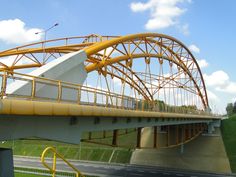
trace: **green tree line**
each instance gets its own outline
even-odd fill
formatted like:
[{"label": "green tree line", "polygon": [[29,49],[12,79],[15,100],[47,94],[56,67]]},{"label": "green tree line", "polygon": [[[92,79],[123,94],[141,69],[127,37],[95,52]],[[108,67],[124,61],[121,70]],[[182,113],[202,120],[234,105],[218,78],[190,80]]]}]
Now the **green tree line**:
[{"label": "green tree line", "polygon": [[230,115],[236,114],[236,101],[233,103],[228,103],[226,108],[227,114],[227,115],[232,116]]}]

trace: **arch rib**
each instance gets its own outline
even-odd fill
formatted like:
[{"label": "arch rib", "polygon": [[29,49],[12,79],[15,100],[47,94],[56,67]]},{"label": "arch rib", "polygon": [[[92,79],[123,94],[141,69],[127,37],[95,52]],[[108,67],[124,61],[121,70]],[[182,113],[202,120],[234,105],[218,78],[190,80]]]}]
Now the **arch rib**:
[{"label": "arch rib", "polygon": [[[153,38],[157,37],[161,38],[161,42],[163,42],[163,38],[165,38],[172,41],[172,45],[174,45],[174,41],[175,42],[185,49],[190,56],[196,66],[199,73],[200,73],[201,81],[203,85],[203,87],[204,95],[201,91],[197,83],[189,71],[189,68],[186,68],[178,63],[174,63],[176,64],[182,68],[189,76],[193,82],[196,88],[204,106],[204,108],[208,108],[208,101],[206,89],[202,74],[199,66],[194,57],[186,46],[182,43],[176,39],[172,37],[166,35],[153,33],[142,33],[140,34],[128,35],[123,37],[117,38],[99,43],[97,43],[89,47],[84,50],[89,58],[90,54],[91,55],[98,53],[100,51],[110,47],[118,44],[119,43],[124,43],[130,41],[134,44],[133,40],[137,40],[140,39],[139,43],[141,43],[141,40],[144,40],[144,38],[154,40]],[[124,55],[122,56],[113,58],[112,61],[113,59],[112,63],[110,60],[106,60],[106,62],[99,63],[95,63],[90,66],[87,66],[86,69],[89,72],[96,68],[103,67],[105,63],[105,65],[109,65],[116,62],[129,59],[131,56]],[[133,53],[132,58],[145,57],[147,57],[154,56],[149,53],[147,56],[146,54],[142,55],[140,54],[139,56],[134,54]],[[171,51],[171,53],[181,61],[181,60],[177,54],[173,51],[172,51],[167,47],[165,48],[170,51]],[[158,58],[163,58],[164,56],[159,54]],[[170,59],[171,62],[175,61],[172,59]],[[138,47],[136,43],[136,47]]]}]

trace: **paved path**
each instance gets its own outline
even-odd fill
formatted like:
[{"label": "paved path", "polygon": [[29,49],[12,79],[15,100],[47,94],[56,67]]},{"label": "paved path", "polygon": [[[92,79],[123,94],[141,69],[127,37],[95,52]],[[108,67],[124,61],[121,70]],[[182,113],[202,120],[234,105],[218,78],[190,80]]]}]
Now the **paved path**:
[{"label": "paved path", "polygon": [[[83,162],[75,160],[71,160],[71,161],[82,173],[87,174],[94,175],[102,177],[215,177],[230,176],[234,176],[232,175],[222,174],[204,173],[192,171],[185,171],[167,168],[157,167],[152,167],[136,165],[131,165],[111,164],[103,163],[87,162]],[[14,156],[14,165],[20,167],[44,168],[41,163],[39,158],[25,157]],[[71,170],[62,162],[58,160],[57,167],[57,168],[61,170],[67,171]]]}]

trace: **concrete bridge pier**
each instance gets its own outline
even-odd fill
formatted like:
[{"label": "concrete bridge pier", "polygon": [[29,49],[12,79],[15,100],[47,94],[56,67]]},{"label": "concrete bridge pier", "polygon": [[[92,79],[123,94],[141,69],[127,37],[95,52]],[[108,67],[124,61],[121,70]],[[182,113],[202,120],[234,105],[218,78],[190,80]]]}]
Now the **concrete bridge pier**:
[{"label": "concrete bridge pier", "polygon": [[207,130],[208,134],[213,134],[211,133],[215,132],[215,128],[219,128],[221,124],[221,120],[215,120],[213,121],[208,123],[208,129]]},{"label": "concrete bridge pier", "polygon": [[14,173],[13,160],[13,154],[12,149],[2,148],[0,148],[0,177],[14,177]]}]

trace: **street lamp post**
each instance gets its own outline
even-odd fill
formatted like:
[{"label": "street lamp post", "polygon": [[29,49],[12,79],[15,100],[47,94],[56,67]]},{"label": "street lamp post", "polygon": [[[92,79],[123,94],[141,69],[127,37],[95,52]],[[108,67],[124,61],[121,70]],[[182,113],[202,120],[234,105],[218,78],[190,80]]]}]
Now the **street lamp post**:
[{"label": "street lamp post", "polygon": [[55,23],[55,24],[48,28],[48,29],[34,33],[37,35],[38,34],[44,33],[44,42],[42,42],[43,46],[42,45],[43,49],[43,61],[46,57],[45,50],[45,43],[47,35],[47,32],[53,28],[59,25],[59,23]]}]

